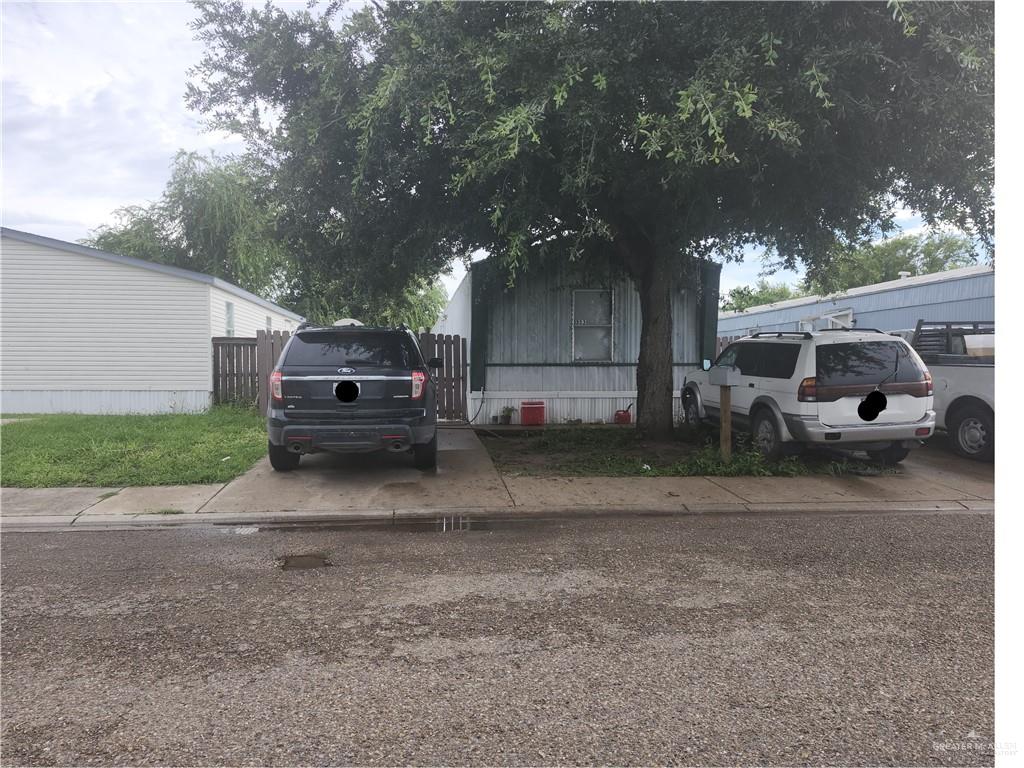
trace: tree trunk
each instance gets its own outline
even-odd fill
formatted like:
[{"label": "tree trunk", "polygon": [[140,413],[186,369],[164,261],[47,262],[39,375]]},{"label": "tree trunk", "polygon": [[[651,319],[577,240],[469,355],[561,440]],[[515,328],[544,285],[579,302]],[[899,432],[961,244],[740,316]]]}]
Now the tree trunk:
[{"label": "tree trunk", "polygon": [[653,439],[668,439],[672,437],[674,424],[672,411],[673,363],[672,335],[671,274],[667,260],[662,253],[655,251],[634,278],[640,299],[642,324],[637,372],[637,428],[645,437]]}]

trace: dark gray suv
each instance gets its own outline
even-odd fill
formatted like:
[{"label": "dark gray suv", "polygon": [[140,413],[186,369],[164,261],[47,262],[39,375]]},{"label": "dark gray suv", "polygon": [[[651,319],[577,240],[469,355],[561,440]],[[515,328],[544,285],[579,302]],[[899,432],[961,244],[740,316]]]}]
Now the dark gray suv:
[{"label": "dark gray suv", "polygon": [[270,394],[267,418],[269,462],[276,471],[289,471],[297,468],[302,454],[330,451],[338,453],[384,451],[413,453],[415,466],[422,469],[435,468],[437,453],[436,414],[436,383],[430,369],[440,367],[441,360],[424,361],[415,336],[408,329],[376,328],[354,325],[338,327],[300,329],[289,339],[270,378]]}]

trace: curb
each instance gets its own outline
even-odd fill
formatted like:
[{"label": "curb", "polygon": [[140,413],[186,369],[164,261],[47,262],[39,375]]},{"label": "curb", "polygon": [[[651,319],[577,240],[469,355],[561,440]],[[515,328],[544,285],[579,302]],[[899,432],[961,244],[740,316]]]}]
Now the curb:
[{"label": "curb", "polygon": [[564,520],[624,517],[748,516],[869,515],[948,513],[957,514],[989,514],[994,512],[994,502],[989,500],[958,501],[745,503],[682,505],[671,507],[597,507],[575,506],[551,507],[480,507],[340,510],[297,510],[285,512],[199,513],[176,515],[156,515],[152,514],[7,516],[0,518],[0,530],[11,532],[127,530],[180,528],[198,526],[297,527],[378,525],[451,521],[461,524],[465,521],[484,520],[508,522],[538,520]]}]

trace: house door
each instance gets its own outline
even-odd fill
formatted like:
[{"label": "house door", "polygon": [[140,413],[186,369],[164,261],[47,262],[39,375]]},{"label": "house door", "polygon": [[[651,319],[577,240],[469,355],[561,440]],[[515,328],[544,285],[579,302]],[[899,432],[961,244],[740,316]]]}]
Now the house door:
[{"label": "house door", "polygon": [[419,345],[425,361],[433,357],[441,358],[443,362],[442,368],[432,371],[437,385],[437,419],[444,421],[467,421],[466,393],[468,380],[467,340],[458,335],[448,335],[425,333],[419,335]]}]

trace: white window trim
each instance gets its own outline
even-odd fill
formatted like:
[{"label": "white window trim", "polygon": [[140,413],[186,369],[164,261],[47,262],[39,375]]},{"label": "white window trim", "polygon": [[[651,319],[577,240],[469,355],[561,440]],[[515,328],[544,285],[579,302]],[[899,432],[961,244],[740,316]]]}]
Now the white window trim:
[{"label": "white window trim", "polygon": [[[615,346],[615,291],[610,288],[596,288],[592,289],[573,289],[571,308],[571,330],[572,334],[571,355],[572,364],[583,363],[592,363],[613,362],[615,358],[614,354]],[[609,327],[610,334],[609,356],[607,360],[577,360],[575,353],[575,335],[577,327],[600,328]],[[610,321],[607,325],[601,324],[577,325],[575,318],[575,304],[576,294],[581,292],[596,293],[610,293]]]},{"label": "white window trim", "polygon": [[852,328],[854,323],[853,309],[848,308],[846,309],[829,312],[822,317],[828,324],[828,328]]},{"label": "white window trim", "polygon": [[225,301],[225,335],[228,337],[234,337],[235,331],[235,306],[233,302],[229,301]]}]

